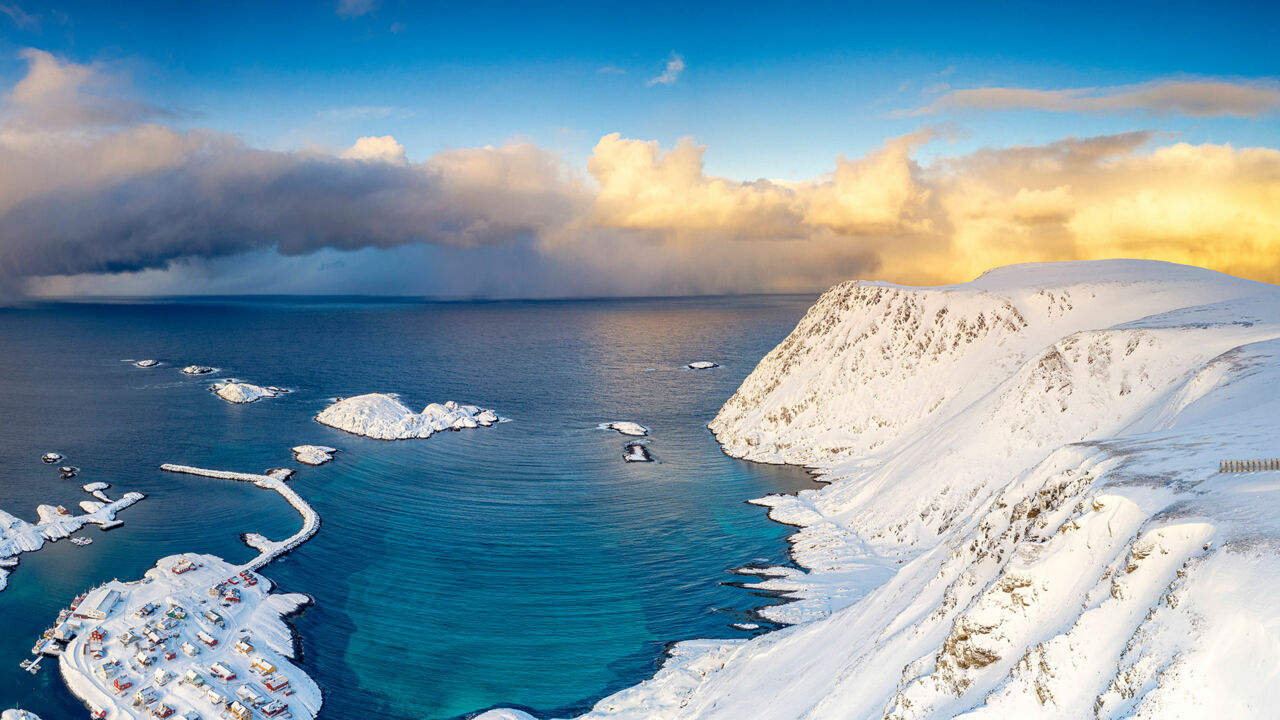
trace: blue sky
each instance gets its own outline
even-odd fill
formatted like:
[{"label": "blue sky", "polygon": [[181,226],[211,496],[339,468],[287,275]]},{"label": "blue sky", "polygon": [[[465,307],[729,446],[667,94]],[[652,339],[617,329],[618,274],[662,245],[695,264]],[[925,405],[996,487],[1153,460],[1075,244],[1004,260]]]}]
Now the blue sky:
[{"label": "blue sky", "polygon": [[[37,46],[81,62],[106,60],[126,66],[139,96],[191,114],[183,123],[228,130],[259,146],[285,150],[310,143],[343,147],[362,135],[394,134],[417,160],[439,150],[527,139],[583,162],[597,139],[610,131],[669,144],[686,135],[710,147],[707,171],[739,178],[802,178],[830,169],[835,154],[860,154],[886,137],[931,124],[949,124],[958,132],[949,153],[983,145],[1007,146],[1153,126],[1192,141],[1277,145],[1276,118],[1182,118],[1135,112],[1114,116],[965,112],[903,118],[891,113],[925,103],[932,89],[1008,85],[1049,89],[1134,83],[1182,75],[1252,78],[1276,73],[1276,53],[1266,28],[1280,24],[1280,5],[1262,2],[1210,7],[1201,3],[1083,4],[993,3],[831,4],[792,9],[779,3],[609,5],[410,3],[383,0],[363,15],[339,15],[337,3],[56,3],[19,5],[39,19],[22,27],[4,22],[0,74],[14,82],[26,70],[15,54],[19,47]],[[688,65],[673,85],[647,86],[674,52]]]}]

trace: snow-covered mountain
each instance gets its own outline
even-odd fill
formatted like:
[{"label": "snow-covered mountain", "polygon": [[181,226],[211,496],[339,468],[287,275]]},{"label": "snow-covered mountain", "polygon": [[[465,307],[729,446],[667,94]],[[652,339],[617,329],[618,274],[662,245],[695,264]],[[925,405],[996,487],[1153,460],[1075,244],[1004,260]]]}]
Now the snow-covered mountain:
[{"label": "snow-covered mountain", "polygon": [[765,609],[770,618],[795,624],[749,641],[681,642],[654,679],[602,700],[588,718],[1144,718],[1269,717],[1280,672],[1280,471],[1219,473],[1220,461],[1280,458],[1280,288],[1190,267],[1139,260],[1017,265],[992,271],[971,283],[931,289],[849,281],[825,292],[788,338],[766,356],[710,425],[728,454],[755,460],[814,465],[831,484],[817,490],[759,500],[778,521],[798,525],[792,556],[801,567],[767,570],[757,586],[793,594],[795,603]]}]

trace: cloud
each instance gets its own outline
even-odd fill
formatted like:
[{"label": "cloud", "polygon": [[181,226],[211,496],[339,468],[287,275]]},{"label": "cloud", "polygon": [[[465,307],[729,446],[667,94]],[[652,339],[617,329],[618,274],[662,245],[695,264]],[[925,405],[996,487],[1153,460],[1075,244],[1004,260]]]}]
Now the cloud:
[{"label": "cloud", "polygon": [[1198,117],[1232,116],[1257,117],[1280,111],[1280,84],[1260,81],[1197,80],[1159,80],[1141,84],[1054,90],[1002,87],[963,89],[948,92],[930,104],[906,114],[925,115],[954,110],[1033,110],[1053,112],[1105,114],[1140,111],[1162,114],[1180,114]]},{"label": "cloud", "polygon": [[733,179],[706,173],[706,148],[687,138],[670,147],[613,133],[599,139],[584,169],[529,143],[450,150],[413,163],[393,136],[364,136],[336,155],[311,149],[285,153],[255,149],[231,134],[200,129],[181,131],[155,123],[29,125],[27,112],[53,95],[71,109],[112,97],[93,91],[96,68],[55,61],[52,66],[32,62],[26,77],[6,95],[0,122],[0,291],[181,291],[242,287],[246,277],[258,291],[328,292],[335,288],[509,297],[810,290],[853,276],[919,284],[961,281],[1008,262],[1131,256],[1189,262],[1260,279],[1280,281],[1280,150],[1157,142],[1161,136],[1145,131],[978,151],[919,163],[915,156],[938,133],[927,130],[887,139],[861,156],[834,158],[829,172],[805,180]]},{"label": "cloud", "polygon": [[669,58],[662,73],[656,77],[649,80],[646,85],[650,87],[660,84],[669,86],[675,84],[679,77],[686,68],[685,62],[682,56],[673,52]]},{"label": "cloud", "polygon": [[410,109],[398,106],[352,106],[350,107],[325,109],[317,112],[317,117],[330,121],[348,122],[358,120],[381,119],[409,119],[414,117],[415,113]]},{"label": "cloud", "polygon": [[7,17],[21,30],[35,30],[39,28],[40,24],[40,17],[35,14],[28,13],[15,3],[11,2],[0,2],[0,14]]},{"label": "cloud", "polygon": [[120,77],[104,74],[100,66],[79,64],[60,59],[48,52],[32,48],[23,48],[17,55],[27,63],[27,73],[5,97],[5,119],[9,125],[48,128],[121,125],[135,123],[143,120],[174,117],[176,113],[122,97]]},{"label": "cloud", "polygon": [[602,74],[619,75],[626,74],[626,70],[618,66],[610,64],[599,68],[597,71],[598,74]]},{"label": "cloud", "polygon": [[336,14],[341,17],[348,18],[353,18],[365,15],[373,11],[377,6],[377,0],[339,0],[335,10]]},{"label": "cloud", "polygon": [[388,163],[387,164],[404,166],[408,164],[405,147],[391,136],[370,136],[358,138],[354,145],[341,153],[340,158]]}]

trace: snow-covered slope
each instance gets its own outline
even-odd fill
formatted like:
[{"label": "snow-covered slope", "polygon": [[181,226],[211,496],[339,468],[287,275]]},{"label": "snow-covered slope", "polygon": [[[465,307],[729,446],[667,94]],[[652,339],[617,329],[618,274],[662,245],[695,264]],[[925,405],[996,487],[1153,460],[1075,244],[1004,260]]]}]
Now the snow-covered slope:
[{"label": "snow-covered slope", "polygon": [[431,403],[420,413],[415,413],[390,395],[379,393],[371,393],[336,401],[314,418],[318,422],[354,434],[382,440],[393,440],[429,437],[436,432],[452,429],[457,430],[492,425],[500,420],[494,411],[468,405],[460,405],[452,401],[443,404]]},{"label": "snow-covered slope", "polygon": [[1280,458],[1280,288],[1188,267],[1137,260],[1015,266],[996,270],[969,284],[930,289],[846,282],[826,292],[784,342],[766,356],[710,425],[728,453],[750,459],[816,465],[830,486],[761,500],[777,520],[797,525],[792,556],[802,568],[772,568],[756,586],[792,594],[797,601],[762,611],[793,626],[746,641],[682,642],[654,679],[600,701],[589,718],[1141,718],[1268,717],[1280,664],[1280,471],[1219,473],[1219,461]]}]

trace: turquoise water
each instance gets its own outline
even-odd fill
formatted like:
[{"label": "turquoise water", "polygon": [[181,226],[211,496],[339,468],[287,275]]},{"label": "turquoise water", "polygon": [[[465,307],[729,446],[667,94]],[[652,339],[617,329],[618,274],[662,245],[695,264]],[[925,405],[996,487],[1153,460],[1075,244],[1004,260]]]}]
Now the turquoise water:
[{"label": "turquoise water", "polygon": [[[692,637],[746,637],[732,627],[775,599],[737,587],[736,566],[786,562],[787,530],[746,499],[811,486],[802,470],[738,462],[723,455],[705,425],[762,355],[794,326],[812,297],[737,298],[469,304],[270,299],[54,304],[0,311],[0,419],[0,507],[32,520],[36,502],[73,504],[84,498],[81,483],[111,481],[110,495],[140,489],[149,499],[122,512],[125,527],[108,533],[87,529],[95,544],[82,549],[61,541],[24,556],[0,602],[0,706],[19,703],[51,720],[87,716],[49,669],[34,678],[16,667],[36,637],[76,592],[106,577],[136,578],[163,555],[184,551],[212,552],[237,561],[253,554],[237,538],[248,531],[281,538],[298,528],[298,516],[281,499],[246,485],[159,472],[162,461],[254,472],[291,463],[290,445],[327,444],[342,449],[334,463],[301,470],[292,485],[324,519],[317,537],[264,572],[284,590],[308,593],[317,602],[295,620],[304,655],[302,666],[325,688],[325,718],[454,718],[502,704],[557,716],[587,709],[600,697],[651,676],[667,643]],[[410,406],[454,399],[493,408],[513,421],[493,427],[392,444],[347,435],[310,420],[331,398],[373,391],[398,392]],[[218,366],[226,376],[291,388],[292,394],[246,406],[229,405],[207,393],[208,378],[186,378],[177,370],[190,362]],[[649,426],[655,463],[623,463],[623,436],[595,429],[600,422],[626,419]],[[84,470],[74,481],[62,481],[38,456],[55,449]],[[711,371],[684,371],[684,362],[712,359],[724,366]],[[162,359],[159,368],[138,370],[121,359]]]}]

